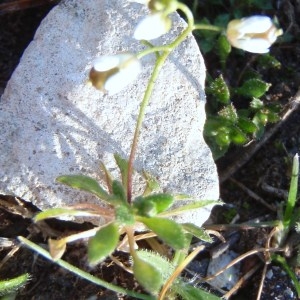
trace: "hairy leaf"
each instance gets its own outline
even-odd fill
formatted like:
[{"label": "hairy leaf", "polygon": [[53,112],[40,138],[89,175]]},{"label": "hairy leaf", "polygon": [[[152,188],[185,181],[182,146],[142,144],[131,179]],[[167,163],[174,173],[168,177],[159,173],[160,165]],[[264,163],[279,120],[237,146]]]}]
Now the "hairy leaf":
[{"label": "hairy leaf", "polygon": [[147,227],[158,235],[158,237],[162,239],[165,243],[169,245],[175,249],[181,249],[185,247],[186,245],[186,239],[184,231],[181,225],[177,223],[174,221],[167,219],[155,217],[151,218],[141,217],[142,218],[138,218],[138,220],[144,223]]},{"label": "hairy leaf", "polygon": [[62,175],[64,176],[59,176],[56,180],[59,182],[69,186],[77,189],[89,192],[97,196],[101,199],[103,200],[107,200],[109,195],[108,194],[99,184],[96,180],[90,177],[83,175]]},{"label": "hairy leaf", "polygon": [[118,225],[115,223],[110,223],[110,224],[102,228],[97,232],[95,236],[90,239],[88,245],[88,258],[91,265],[95,265],[103,260],[115,250],[119,241],[119,236]]},{"label": "hairy leaf", "polygon": [[138,255],[137,254],[134,258],[134,262],[133,269],[134,275],[138,282],[148,291],[153,294],[157,294],[159,291],[163,283],[162,275],[160,273],[153,265],[149,263],[144,260],[140,259]]}]

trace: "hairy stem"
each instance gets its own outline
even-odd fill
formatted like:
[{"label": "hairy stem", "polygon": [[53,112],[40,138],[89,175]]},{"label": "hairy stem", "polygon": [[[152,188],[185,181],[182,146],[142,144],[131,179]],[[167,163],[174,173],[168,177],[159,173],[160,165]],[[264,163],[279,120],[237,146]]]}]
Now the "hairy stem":
[{"label": "hairy stem", "polygon": [[[95,284],[103,287],[112,291],[134,297],[138,299],[149,300],[153,300],[155,299],[151,296],[131,291],[125,289],[107,282],[100,279],[76,267],[61,259],[58,259],[55,263],[60,266],[69,271]],[[36,244],[27,239],[23,237],[19,236],[19,241],[27,247],[35,251],[47,259],[52,261],[52,258],[49,252],[44,249]]]}]

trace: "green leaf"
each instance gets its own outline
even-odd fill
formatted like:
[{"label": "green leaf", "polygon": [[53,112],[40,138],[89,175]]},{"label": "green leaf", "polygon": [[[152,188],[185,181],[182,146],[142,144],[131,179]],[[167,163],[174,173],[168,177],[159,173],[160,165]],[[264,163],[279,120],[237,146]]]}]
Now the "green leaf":
[{"label": "green leaf", "polygon": [[148,291],[153,294],[158,294],[159,291],[163,283],[162,275],[160,273],[153,265],[139,258],[138,254],[133,257],[134,262],[133,267],[133,269],[134,275],[138,282]]},{"label": "green leaf", "polygon": [[228,128],[225,126],[229,126],[231,125],[229,122],[218,116],[214,117],[209,116],[206,121],[204,129],[204,135],[207,136],[215,136],[219,134],[226,128]]},{"label": "green leaf", "polygon": [[274,123],[279,121],[280,119],[279,113],[276,111],[272,111],[271,108],[268,111],[267,116],[268,114],[268,122],[270,123]]},{"label": "green leaf", "polygon": [[45,219],[61,217],[80,216],[92,216],[99,215],[99,213],[96,213],[92,211],[82,210],[77,210],[66,208],[52,208],[54,209],[49,209],[41,212],[39,213],[33,218],[34,222],[37,222]]},{"label": "green leaf", "polygon": [[260,139],[263,135],[265,131],[265,123],[262,122],[260,115],[260,113],[257,113],[253,118],[253,122],[257,127],[257,131],[256,129],[255,135],[254,133],[256,139]]},{"label": "green leaf", "polygon": [[105,175],[105,179],[106,181],[107,187],[110,193],[112,193],[112,184],[113,178],[111,174],[102,161],[100,164],[100,166]]},{"label": "green leaf", "polygon": [[144,191],[143,196],[146,196],[150,194],[155,191],[158,191],[160,188],[160,186],[158,182],[155,177],[154,177],[150,174],[144,171],[143,174],[144,179],[145,177],[146,183],[146,187]]},{"label": "green leaf", "polygon": [[210,84],[208,88],[206,88],[206,92],[215,96],[220,103],[224,104],[228,104],[230,101],[230,93],[227,85],[222,75],[221,75],[212,82]]},{"label": "green leaf", "polygon": [[135,253],[137,253],[138,257],[144,261],[146,261],[153,265],[158,270],[162,277],[164,284],[168,278],[171,276],[175,269],[175,265],[166,258],[156,252],[147,250],[139,250]]},{"label": "green leaf", "polygon": [[242,145],[246,143],[248,141],[247,137],[240,129],[236,127],[232,127],[231,129],[230,136],[230,140],[234,143],[238,145]]},{"label": "green leaf", "polygon": [[179,206],[179,207],[172,209],[160,214],[160,216],[172,216],[180,214],[187,211],[197,209],[202,208],[206,206],[213,205],[220,205],[224,204],[220,201],[216,200],[201,200],[191,199],[191,202],[187,204]]},{"label": "green leaf", "polygon": [[[225,28],[230,20],[231,17],[230,14],[226,13],[222,14],[218,14],[213,23],[216,26]],[[221,4],[222,6],[224,5],[222,4]],[[222,2],[221,0],[220,2]]]},{"label": "green leaf", "polygon": [[134,201],[133,206],[138,209],[138,214],[142,216],[145,216],[150,217],[158,214],[168,209],[172,204],[174,200],[172,195],[163,193],[157,193],[159,194],[154,194],[144,197],[137,197]]},{"label": "green leaf", "polygon": [[56,179],[57,181],[73,188],[89,192],[97,196],[101,199],[103,200],[107,200],[109,196],[107,192],[102,188],[96,180],[90,177],[83,175],[63,175],[65,176],[60,176]]},{"label": "green leaf", "polygon": [[153,202],[146,201],[145,202],[143,197],[139,197],[135,198],[133,203],[133,207],[136,211],[136,214],[140,216],[147,217],[152,217],[156,215],[157,215],[157,211],[156,206]]},{"label": "green leaf", "polygon": [[117,154],[114,154],[114,157],[117,164],[120,170],[122,179],[122,183],[125,188],[125,192],[127,195],[127,189],[126,191],[128,179],[128,161],[125,159],[121,158],[121,156]]},{"label": "green leaf", "polygon": [[24,286],[30,278],[30,275],[27,273],[24,274],[19,276],[11,279],[3,280],[0,281],[0,296],[3,296],[15,292]]},{"label": "green leaf", "polygon": [[253,119],[253,123],[254,121],[257,126],[260,124],[261,124],[265,126],[267,124],[268,120],[268,115],[267,113],[262,111],[258,111],[255,115]]},{"label": "green leaf", "polygon": [[226,147],[230,145],[231,141],[230,137],[230,133],[229,129],[228,132],[224,130],[223,133],[221,130],[215,138],[216,143],[220,146],[222,147]]},{"label": "green leaf", "polygon": [[112,185],[112,190],[113,194],[119,198],[123,202],[127,203],[127,195],[125,194],[125,190],[121,182],[117,180],[113,180]]},{"label": "green leaf", "polygon": [[295,206],[296,204],[298,188],[299,165],[299,159],[298,154],[296,154],[293,159],[293,163],[292,170],[290,187],[288,197],[286,208],[284,213],[283,222],[285,229],[291,228],[290,227],[291,223]]},{"label": "green leaf", "polygon": [[222,299],[206,291],[196,287],[192,286],[181,280],[175,284],[173,288],[175,292],[176,292],[181,296],[183,300],[220,300]]},{"label": "green leaf", "polygon": [[161,238],[164,242],[170,246],[175,249],[181,249],[185,247],[186,245],[186,239],[184,231],[181,225],[171,220],[162,218],[154,217],[153,218],[139,217],[138,220],[145,224],[148,228],[157,234],[159,238]]},{"label": "green leaf", "polygon": [[240,129],[246,133],[254,134],[253,133],[257,130],[257,127],[250,119],[242,117],[239,117],[238,120],[238,125]]},{"label": "green leaf", "polygon": [[267,55],[260,55],[258,58],[258,62],[262,68],[263,67],[265,69],[272,69],[270,68],[280,69],[281,67],[281,63],[273,56],[269,54],[265,54]]},{"label": "green leaf", "polygon": [[98,231],[94,237],[90,238],[88,245],[88,258],[91,265],[95,265],[103,260],[115,250],[119,241],[119,234],[118,225],[115,223],[110,223],[110,224],[102,228]]},{"label": "green leaf", "polygon": [[273,261],[281,265],[281,266],[284,270],[290,277],[292,280],[294,284],[295,288],[296,289],[298,298],[300,298],[300,284],[295,273],[293,271],[289,266],[285,258],[278,254],[273,254],[271,255],[272,261]]},{"label": "green leaf", "polygon": [[241,87],[236,89],[237,93],[243,96],[251,98],[254,97],[259,98],[265,94],[269,89],[271,85],[272,84],[267,83],[260,79],[254,78],[255,79],[250,79],[244,82],[242,86]]},{"label": "green leaf", "polygon": [[123,204],[124,205],[120,205],[116,206],[115,211],[115,217],[117,221],[121,224],[126,225],[133,225],[135,222],[134,215],[130,206]]},{"label": "green leaf", "polygon": [[197,226],[191,223],[186,223],[182,225],[184,229],[184,230],[201,240],[209,243],[213,242],[212,238],[209,235],[204,229]]},{"label": "green leaf", "polygon": [[[226,63],[229,53],[230,55],[231,49],[231,45],[228,41],[227,37],[223,34],[221,35],[220,35],[217,41],[217,51],[220,58],[220,60],[222,67],[223,71],[225,68]],[[228,102],[229,101],[225,102],[228,103]],[[227,89],[228,91],[228,88]]]},{"label": "green leaf", "polygon": [[218,115],[224,119],[229,121],[234,124],[235,123],[237,122],[238,118],[237,112],[233,104],[232,104],[225,106],[223,109],[218,112]]},{"label": "green leaf", "polygon": [[251,101],[250,103],[250,107],[254,110],[259,110],[264,108],[264,104],[262,100],[259,99],[254,97]]}]

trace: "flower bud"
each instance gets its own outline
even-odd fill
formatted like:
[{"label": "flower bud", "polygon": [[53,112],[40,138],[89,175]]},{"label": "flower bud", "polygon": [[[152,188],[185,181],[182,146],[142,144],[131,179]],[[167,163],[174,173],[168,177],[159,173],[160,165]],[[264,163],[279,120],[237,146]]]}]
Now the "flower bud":
[{"label": "flower bud", "polygon": [[157,12],[149,15],[142,20],[137,26],[134,33],[134,38],[138,40],[152,40],[157,38],[166,33],[170,30],[172,23],[171,25],[171,20],[161,12]]},{"label": "flower bud", "polygon": [[265,16],[253,16],[245,18],[230,21],[227,27],[227,38],[231,45],[249,52],[256,53],[265,53],[269,52],[270,47],[276,40],[278,36],[282,35],[282,30],[277,28],[269,17]]},{"label": "flower bud", "polygon": [[102,56],[95,60],[92,68],[89,75],[89,79],[93,86],[98,89],[108,93],[112,95],[117,93],[129,84],[136,79],[141,69],[140,61],[133,54],[127,53],[120,53],[122,54]]}]

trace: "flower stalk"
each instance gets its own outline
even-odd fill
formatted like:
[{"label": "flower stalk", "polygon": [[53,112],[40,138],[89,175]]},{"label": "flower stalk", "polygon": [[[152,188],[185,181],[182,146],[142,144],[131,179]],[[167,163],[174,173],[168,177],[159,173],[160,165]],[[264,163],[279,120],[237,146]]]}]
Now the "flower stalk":
[{"label": "flower stalk", "polygon": [[[152,53],[159,51],[163,53],[157,58],[154,69],[151,75],[142,101],[140,107],[136,125],[129,158],[128,170],[127,193],[127,201],[131,204],[132,196],[132,182],[133,164],[138,145],[138,142],[142,125],[145,115],[145,110],[150,100],[153,90],[155,83],[162,68],[166,60],[172,51],[182,43],[189,34],[193,31],[194,27],[194,18],[192,13],[187,6],[181,3],[177,3],[177,9],[181,10],[185,15],[187,19],[188,25],[187,27],[174,41],[167,45],[159,47],[155,47],[148,49],[143,52],[138,57],[141,57],[147,54]],[[149,50],[149,52],[145,51]]]}]

